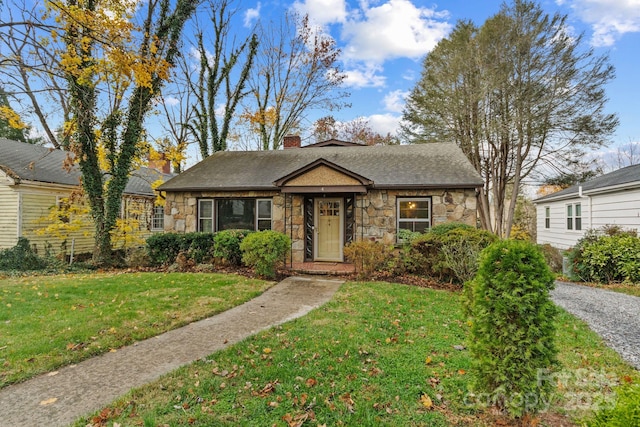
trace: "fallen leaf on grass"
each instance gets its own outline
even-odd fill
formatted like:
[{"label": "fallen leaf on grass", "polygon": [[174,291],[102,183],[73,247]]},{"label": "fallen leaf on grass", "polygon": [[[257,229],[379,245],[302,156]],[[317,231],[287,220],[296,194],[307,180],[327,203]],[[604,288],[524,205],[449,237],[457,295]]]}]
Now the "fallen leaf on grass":
[{"label": "fallen leaf on grass", "polygon": [[433,404],[432,399],[426,394],[422,394],[420,401],[424,407],[429,409],[432,408]]}]

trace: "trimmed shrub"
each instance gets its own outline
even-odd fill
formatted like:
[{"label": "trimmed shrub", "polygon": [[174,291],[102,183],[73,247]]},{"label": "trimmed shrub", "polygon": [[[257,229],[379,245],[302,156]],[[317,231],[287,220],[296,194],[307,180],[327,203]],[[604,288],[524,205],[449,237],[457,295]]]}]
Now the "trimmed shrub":
[{"label": "trimmed shrub", "polygon": [[548,295],[554,284],[554,278],[538,248],[530,242],[507,240],[493,243],[482,252],[479,270],[475,278],[464,286],[471,287],[466,293],[471,296],[467,310],[471,315],[471,330],[469,338],[469,346],[473,359],[475,373],[474,392],[488,397],[490,402],[513,416],[519,417],[527,413],[536,413],[548,403],[555,385],[544,378],[549,378],[548,372],[556,363],[557,351],[554,344],[554,317],[557,309]]},{"label": "trimmed shrub", "polygon": [[182,235],[177,233],[160,233],[151,235],[146,241],[146,247],[150,262],[153,265],[168,265],[174,262],[181,248]]},{"label": "trimmed shrub", "polygon": [[589,230],[568,253],[571,269],[571,279],[580,281],[605,283],[620,282],[640,283],[640,240],[634,232],[622,230],[621,228],[610,226],[599,231],[595,230]]},{"label": "trimmed shrub", "polygon": [[561,273],[563,268],[563,257],[560,251],[549,244],[544,244],[538,246],[542,253],[546,261],[552,272],[557,273]]},{"label": "trimmed shrub", "polygon": [[442,235],[446,234],[452,230],[457,229],[461,229],[474,230],[477,228],[470,225],[464,223],[452,222],[449,222],[441,224],[435,226],[430,229],[429,233],[437,235]]},{"label": "trimmed shrub", "polygon": [[379,271],[384,267],[386,262],[392,254],[392,248],[371,240],[364,240],[350,243],[344,247],[344,255],[346,259],[353,263],[359,279],[365,279],[370,277],[375,271]]},{"label": "trimmed shrub", "polygon": [[418,272],[452,282],[463,283],[473,277],[478,267],[478,259],[482,250],[499,238],[486,230],[477,229],[465,224],[450,223],[452,224],[443,224],[433,228],[431,232],[425,234],[412,242],[412,246],[422,262],[422,269]]},{"label": "trimmed shrub", "polygon": [[258,275],[269,278],[275,277],[277,267],[283,263],[291,247],[291,240],[286,234],[271,230],[263,230],[265,231],[254,232],[247,235],[240,244],[240,248],[242,252],[242,260],[246,266],[253,267]]},{"label": "trimmed shrub", "polygon": [[242,262],[242,253],[240,248],[240,244],[247,235],[254,232],[251,230],[230,229],[228,230],[222,230],[216,233],[214,237],[214,256],[233,266],[240,266]]},{"label": "trimmed shrub", "polygon": [[202,263],[206,261],[211,261],[214,255],[214,233],[198,232],[193,232],[191,233],[187,233],[183,235],[183,240],[181,245],[181,249],[185,254],[187,258],[192,260],[196,263]]},{"label": "trimmed shrub", "polygon": [[28,239],[20,236],[17,243],[14,247],[8,249],[0,250],[0,270],[10,271],[11,270],[22,271],[39,270],[47,268],[47,261],[39,256],[32,250]]},{"label": "trimmed shrub", "polygon": [[175,263],[178,254],[183,253],[187,258],[199,263],[210,259],[213,255],[214,239],[212,233],[193,232],[184,234],[178,233],[161,233],[155,234],[149,237],[146,242],[146,246],[149,260],[152,265],[169,265]]},{"label": "trimmed shrub", "polygon": [[632,426],[640,426],[640,405],[637,403],[640,402],[640,385],[639,384],[621,387],[616,389],[617,398],[615,406],[612,408],[604,409],[597,412],[593,420],[586,424],[591,427],[602,427],[617,426],[621,427]]}]

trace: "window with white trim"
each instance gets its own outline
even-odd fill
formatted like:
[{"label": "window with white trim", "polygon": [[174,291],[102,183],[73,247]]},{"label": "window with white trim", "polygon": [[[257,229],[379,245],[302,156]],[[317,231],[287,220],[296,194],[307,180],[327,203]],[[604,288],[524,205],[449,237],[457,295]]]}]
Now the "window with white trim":
[{"label": "window with white trim", "polygon": [[405,229],[414,232],[427,232],[431,227],[431,198],[397,198],[397,230]]},{"label": "window with white trim", "polygon": [[545,226],[544,224],[545,229],[549,229],[550,227],[550,207],[545,207]]},{"label": "window with white trim", "polygon": [[222,199],[201,199],[198,203],[198,231],[211,232],[229,229],[268,230],[272,228],[272,199],[220,198]]},{"label": "window with white trim", "polygon": [[567,211],[567,230],[576,230],[578,231],[582,229],[581,222],[581,203],[577,203],[571,204],[566,205]]},{"label": "window with white trim", "polygon": [[155,231],[162,230],[164,229],[164,207],[160,205],[154,205],[153,208],[152,218],[151,225],[151,229]]},{"label": "window with white trim", "polygon": [[214,226],[214,210],[213,206],[214,200],[212,199],[202,199],[198,201],[198,231],[205,232],[214,232],[213,224]]}]

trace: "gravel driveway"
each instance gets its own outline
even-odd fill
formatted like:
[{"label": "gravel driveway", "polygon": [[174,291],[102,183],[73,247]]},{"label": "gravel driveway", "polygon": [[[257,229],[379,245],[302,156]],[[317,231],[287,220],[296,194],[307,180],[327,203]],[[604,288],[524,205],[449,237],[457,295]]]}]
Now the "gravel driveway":
[{"label": "gravel driveway", "polygon": [[551,297],[556,304],[586,322],[590,328],[603,337],[606,343],[615,350],[629,363],[637,369],[640,369],[640,298],[607,290],[561,282],[556,282],[556,287],[551,293]]}]

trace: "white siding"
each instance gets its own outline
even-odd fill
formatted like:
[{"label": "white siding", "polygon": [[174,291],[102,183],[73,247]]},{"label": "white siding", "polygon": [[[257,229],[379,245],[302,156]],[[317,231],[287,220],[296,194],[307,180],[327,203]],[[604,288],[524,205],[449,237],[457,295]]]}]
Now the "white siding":
[{"label": "white siding", "polygon": [[18,193],[8,186],[8,181],[7,182],[0,172],[0,249],[3,249],[13,247],[17,243],[18,233],[18,212],[19,200]]},{"label": "white siding", "polygon": [[[537,243],[542,244],[549,244],[560,249],[567,249],[575,245],[588,229],[600,229],[606,225],[618,225],[625,229],[635,229],[640,231],[640,189],[634,189],[590,196],[585,195],[581,198],[577,197],[559,201],[540,202],[536,205],[537,229]],[[570,203],[580,203],[582,210],[582,230],[567,230],[566,206]],[[550,207],[550,228],[545,228],[545,207]]]},{"label": "white siding", "polygon": [[[589,221],[588,222],[590,208],[588,199],[584,198],[577,198],[573,199],[536,204],[537,230],[537,242],[540,244],[548,244],[560,249],[567,249],[573,246],[583,235],[585,231],[590,228]],[[582,230],[567,230],[566,206],[570,203],[581,203]],[[550,227],[545,229],[545,208],[550,207]]]},{"label": "white siding", "polygon": [[635,229],[640,231],[640,189],[634,189],[612,193],[592,196],[593,209],[592,218],[592,228],[600,228],[605,225],[618,225],[626,229]]}]

